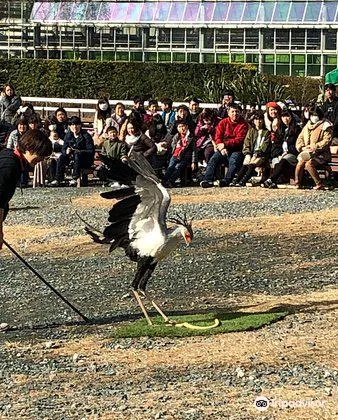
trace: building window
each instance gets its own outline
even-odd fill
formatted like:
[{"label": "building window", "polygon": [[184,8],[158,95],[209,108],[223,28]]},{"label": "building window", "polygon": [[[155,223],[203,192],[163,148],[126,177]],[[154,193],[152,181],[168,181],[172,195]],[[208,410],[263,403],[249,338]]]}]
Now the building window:
[{"label": "building window", "polygon": [[290,46],[290,31],[287,29],[277,29],[276,32],[276,39],[275,43],[276,49],[282,49],[289,50]]},{"label": "building window", "polygon": [[206,63],[213,63],[215,62],[215,58],[214,54],[203,54],[203,62]]},{"label": "building window", "polygon": [[150,62],[157,62],[157,53],[155,52],[146,52],[145,55],[145,61]]},{"label": "building window", "polygon": [[320,50],[321,46],[321,30],[309,29],[307,31],[307,49],[318,50]]},{"label": "building window", "polygon": [[259,63],[259,55],[257,54],[246,54],[246,63],[250,63],[257,64]]},{"label": "building window", "polygon": [[117,51],[116,54],[116,61],[129,61],[129,53],[127,52],[121,51]]},{"label": "building window", "polygon": [[217,54],[216,57],[216,62],[219,63],[229,63],[230,59],[229,58],[229,54]]},{"label": "building window", "polygon": [[177,52],[173,52],[173,62],[184,62],[186,61],[185,57],[185,53]]},{"label": "building window", "polygon": [[216,29],[216,48],[219,49],[229,49],[229,30],[227,29]]},{"label": "building window", "polygon": [[314,55],[310,54],[308,55],[307,56],[307,75],[310,76],[320,76],[321,66],[321,56],[319,55]]},{"label": "building window", "polygon": [[248,49],[258,49],[259,47],[259,30],[253,29],[246,29],[245,34],[245,48]]},{"label": "building window", "polygon": [[292,58],[291,75],[296,76],[305,76],[305,55],[303,54],[295,54],[291,56],[293,57]]},{"label": "building window", "polygon": [[263,49],[274,49],[274,30],[268,29],[262,31],[263,39]]},{"label": "building window", "polygon": [[186,48],[190,48],[197,49],[199,48],[199,30],[197,29],[187,29],[186,32]]},{"label": "building window", "polygon": [[231,29],[230,34],[230,48],[233,49],[239,49],[243,50],[244,48],[244,30],[238,29]]},{"label": "building window", "polygon": [[289,75],[290,73],[290,55],[288,54],[277,54],[276,57],[276,74],[283,75]]},{"label": "building window", "polygon": [[299,29],[292,29],[291,32],[291,48],[294,50],[305,50],[305,30]]},{"label": "building window", "polygon": [[160,28],[158,34],[158,47],[161,48],[166,48],[166,49],[170,47],[170,29],[164,28]]},{"label": "building window", "polygon": [[337,31],[335,30],[326,30],[325,32],[324,30],[325,47],[324,45],[325,50],[332,50],[336,51],[337,47]]},{"label": "building window", "polygon": [[199,63],[200,59],[199,53],[187,53],[187,62],[198,63]]},{"label": "building window", "polygon": [[180,28],[173,28],[172,31],[172,48],[184,48],[185,46],[185,30]]},{"label": "building window", "polygon": [[203,48],[208,49],[214,49],[215,39],[214,29],[204,29],[202,30],[203,36]]},{"label": "building window", "polygon": [[231,54],[231,62],[234,63],[244,63],[245,59],[244,58],[244,54]]},{"label": "building window", "polygon": [[159,52],[158,55],[158,61],[161,62],[171,62],[171,53],[169,52]]},{"label": "building window", "polygon": [[142,52],[137,52],[133,51],[135,52],[130,52],[130,61],[138,61],[142,62],[143,60],[143,56]]}]

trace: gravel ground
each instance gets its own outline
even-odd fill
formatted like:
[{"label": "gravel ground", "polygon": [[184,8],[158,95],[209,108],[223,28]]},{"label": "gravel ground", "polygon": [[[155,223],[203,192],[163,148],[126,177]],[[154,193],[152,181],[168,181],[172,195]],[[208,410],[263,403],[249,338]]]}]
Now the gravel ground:
[{"label": "gravel ground", "polygon": [[[93,244],[84,236],[82,223],[75,215],[74,208],[94,226],[104,227],[108,209],[107,205],[80,205],[82,199],[96,197],[101,188],[25,189],[23,196],[16,194],[6,225],[5,237],[36,269],[88,317],[95,321],[97,325],[86,326],[7,251],[2,252],[0,270],[0,321],[8,323],[12,330],[1,334],[0,384],[0,414],[5,418],[77,418],[197,419],[212,418],[258,418],[252,403],[257,395],[285,399],[326,399],[326,408],[297,411],[276,409],[272,418],[338,418],[337,403],[338,368],[337,363],[337,278],[338,268],[333,265],[337,254],[337,191],[266,191],[263,199],[252,189],[213,189],[214,200],[204,200],[206,192],[196,188],[172,190],[177,202],[171,209],[172,214],[185,212],[195,218],[195,242],[187,249],[183,246],[167,261],[157,268],[148,289],[172,315],[199,309],[223,308],[230,310],[242,310],[250,300],[250,311],[272,297],[278,303],[293,295],[301,299],[292,306],[293,314],[282,321],[256,332],[181,340],[140,338],[113,341],[110,333],[117,321],[134,319],[139,316],[139,310],[128,292],[135,268],[119,251],[110,256],[106,248]],[[267,217],[277,221],[273,231],[264,230]],[[316,296],[309,305],[309,296]]]}]

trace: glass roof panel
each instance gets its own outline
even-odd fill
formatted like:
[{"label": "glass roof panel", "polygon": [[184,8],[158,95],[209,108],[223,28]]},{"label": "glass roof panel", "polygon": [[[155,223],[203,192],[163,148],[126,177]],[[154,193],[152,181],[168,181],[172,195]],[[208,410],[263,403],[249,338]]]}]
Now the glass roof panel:
[{"label": "glass roof panel", "polygon": [[124,22],[128,8],[129,4],[127,3],[116,3],[115,8],[114,8],[110,17],[110,20],[113,22]]},{"label": "glass roof panel", "polygon": [[288,17],[290,5],[290,2],[277,2],[276,5],[273,16],[273,19],[271,19],[275,22],[286,22]]},{"label": "glass roof panel", "polygon": [[[331,3],[324,3],[321,14],[322,15],[320,20],[323,21],[330,22],[334,22],[338,5],[338,3],[337,2],[333,2]],[[338,18],[336,18],[336,21],[338,21]]]},{"label": "glass roof panel", "polygon": [[137,22],[140,20],[140,16],[142,9],[143,4],[141,3],[130,3],[128,8],[127,11],[126,16],[125,18],[127,22]]},{"label": "glass roof panel", "polygon": [[193,3],[187,3],[184,16],[184,21],[189,21],[187,22],[196,21],[196,18],[197,20],[200,4],[201,3],[195,2]]},{"label": "glass roof panel", "polygon": [[271,22],[272,14],[274,10],[275,3],[273,2],[263,3],[263,1],[260,5],[259,11],[257,17],[257,21],[260,22],[264,22],[268,23]]},{"label": "glass roof panel", "polygon": [[55,20],[57,15],[60,4],[61,3],[55,3],[37,2],[37,4],[36,8],[33,8],[34,14],[34,19],[37,20]]},{"label": "glass roof panel", "polygon": [[300,22],[303,20],[304,10],[305,12],[306,3],[304,2],[294,2],[291,4],[291,8],[288,21],[291,22]]},{"label": "glass roof panel", "polygon": [[239,2],[235,1],[237,2],[232,2],[230,6],[228,16],[226,21],[237,22],[241,21],[243,10],[245,3],[243,2]]},{"label": "glass roof panel", "polygon": [[308,2],[307,5],[306,9],[305,16],[304,20],[307,21],[315,22],[318,21],[319,16],[321,9],[321,2]]},{"label": "glass roof panel", "polygon": [[259,3],[257,2],[249,2],[245,4],[245,8],[244,13],[242,19],[243,22],[247,22],[248,21],[253,22],[251,21],[256,21],[259,7]]},{"label": "glass roof panel", "polygon": [[170,12],[170,16],[169,20],[172,22],[173,20],[174,22],[181,21],[183,16],[185,7],[185,3],[181,2],[173,2],[172,5]]},{"label": "glass roof panel", "polygon": [[91,2],[92,3],[88,3],[88,6],[86,11],[85,20],[88,21],[94,21],[98,20],[98,16],[100,9],[101,3]]},{"label": "glass roof panel", "polygon": [[66,21],[70,20],[70,18],[73,6],[73,3],[61,3],[60,5],[56,19],[62,21]]},{"label": "glass roof panel", "polygon": [[116,4],[114,3],[109,3],[103,2],[101,5],[100,11],[98,16],[98,20],[101,21],[109,21],[111,20],[115,10]]},{"label": "glass roof panel", "polygon": [[157,21],[166,21],[168,16],[171,4],[170,2],[159,2],[158,5],[155,15],[154,20]]},{"label": "glass roof panel", "polygon": [[71,16],[71,20],[76,21],[80,21],[84,20],[85,15],[87,6],[87,3],[74,3],[74,7],[73,7]]},{"label": "glass roof panel", "polygon": [[[142,22],[146,22],[153,21],[154,16],[156,9],[156,3],[147,2],[149,3],[143,3],[143,7],[140,19]],[[132,8],[136,6],[136,5],[134,2],[131,6]],[[142,2],[141,5],[142,7]]]},{"label": "glass roof panel", "polygon": [[206,21],[207,22],[212,20],[215,4],[214,2],[209,2],[211,3],[201,3],[200,10],[200,15],[199,20],[203,22],[204,21]]},{"label": "glass roof panel", "polygon": [[229,2],[220,2],[216,3],[214,11],[213,20],[214,22],[217,21],[223,22],[227,20],[226,19],[228,11],[229,6]]}]

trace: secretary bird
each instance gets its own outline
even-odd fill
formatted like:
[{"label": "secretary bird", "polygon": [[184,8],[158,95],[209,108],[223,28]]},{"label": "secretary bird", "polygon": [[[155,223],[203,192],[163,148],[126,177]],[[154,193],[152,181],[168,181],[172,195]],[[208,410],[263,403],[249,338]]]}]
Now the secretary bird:
[{"label": "secretary bird", "polygon": [[110,243],[109,253],[119,247],[124,249],[125,253],[132,261],[138,263],[134,279],[132,283],[132,291],[149,325],[153,324],[141,299],[140,294],[147,298],[166,323],[173,323],[154,300],[150,296],[146,289],[147,283],[158,263],[169,255],[177,246],[182,236],[187,245],[193,240],[193,232],[191,222],[187,220],[186,215],[168,220],[177,224],[172,227],[167,227],[166,218],[171,199],[167,190],[163,187],[146,158],[141,153],[130,151],[127,164],[102,156],[102,160],[109,168],[112,178],[124,184],[128,184],[128,188],[123,188],[100,194],[103,198],[120,200],[110,209],[108,221],[111,223],[103,230],[103,238],[97,235],[94,228],[87,224],[86,231],[96,243]]}]

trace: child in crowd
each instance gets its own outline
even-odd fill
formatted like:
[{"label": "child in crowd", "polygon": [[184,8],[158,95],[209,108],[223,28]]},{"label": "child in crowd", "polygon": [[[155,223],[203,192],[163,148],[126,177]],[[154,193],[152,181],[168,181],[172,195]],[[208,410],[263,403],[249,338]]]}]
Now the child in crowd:
[{"label": "child in crowd", "polygon": [[50,132],[49,139],[52,143],[53,152],[52,154],[49,158],[47,162],[47,166],[46,171],[47,180],[50,182],[56,179],[56,173],[57,161],[61,154],[62,148],[64,141],[60,138],[58,133],[56,130],[56,125],[50,125],[49,128]]},{"label": "child in crowd", "polygon": [[182,172],[191,164],[193,171],[196,167],[195,156],[195,142],[194,138],[190,133],[188,129],[188,123],[184,120],[179,120],[177,123],[177,129],[178,133],[173,137],[171,145],[172,153],[167,170],[163,178],[164,185],[168,187],[173,186],[175,182]]}]

